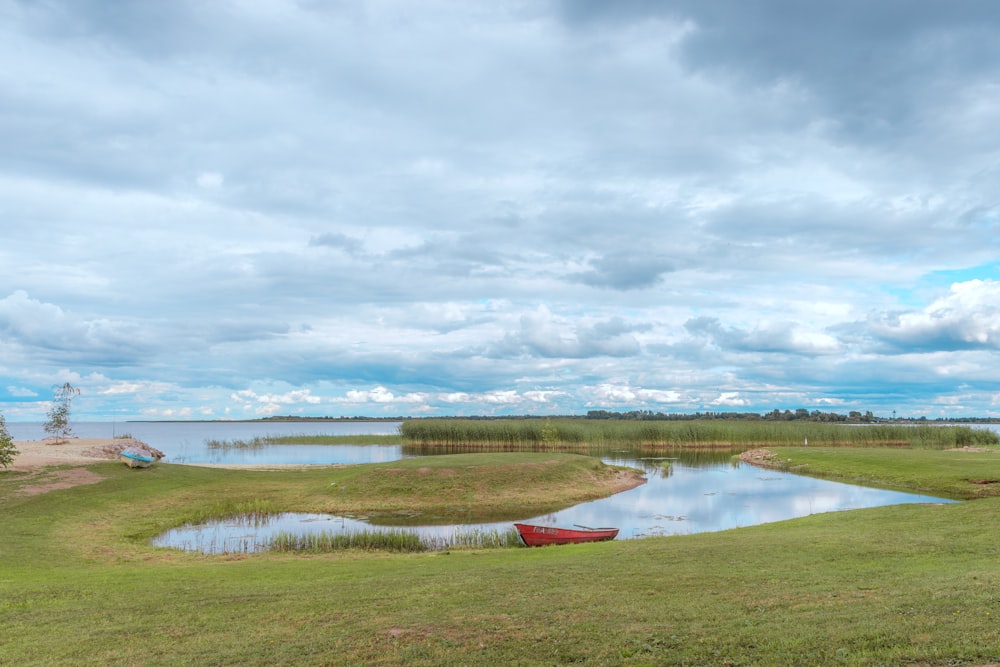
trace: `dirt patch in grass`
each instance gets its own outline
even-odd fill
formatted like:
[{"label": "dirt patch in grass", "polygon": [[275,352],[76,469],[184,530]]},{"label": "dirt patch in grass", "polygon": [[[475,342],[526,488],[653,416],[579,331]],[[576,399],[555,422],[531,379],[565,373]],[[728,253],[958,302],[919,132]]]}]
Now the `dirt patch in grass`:
[{"label": "dirt patch in grass", "polygon": [[42,472],[37,475],[45,480],[41,483],[22,486],[19,492],[23,495],[33,496],[60,489],[71,488],[75,486],[96,483],[105,479],[100,475],[87,468],[81,467]]},{"label": "dirt patch in grass", "polygon": [[60,441],[52,439],[29,441],[17,441],[13,444],[18,451],[10,471],[17,475],[14,494],[25,496],[34,496],[56,490],[97,483],[104,478],[84,465],[116,459],[124,447],[137,446],[156,455],[163,456],[161,452],[139,441],[128,438],[102,439],[88,439],[72,438]]},{"label": "dirt patch in grass", "polygon": [[740,454],[740,461],[757,466],[771,468],[777,468],[782,467],[783,462],[775,453],[768,449],[764,448],[758,448],[745,451]]}]

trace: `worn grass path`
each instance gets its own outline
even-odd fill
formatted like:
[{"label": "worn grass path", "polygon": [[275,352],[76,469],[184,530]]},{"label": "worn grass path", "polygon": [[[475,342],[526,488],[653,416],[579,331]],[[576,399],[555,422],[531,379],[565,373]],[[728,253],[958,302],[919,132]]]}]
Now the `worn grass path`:
[{"label": "worn grass path", "polygon": [[[0,632],[0,664],[23,665],[349,665],[572,664],[597,665],[931,665],[980,664],[1000,661],[1000,497],[955,504],[900,506],[812,516],[797,520],[718,533],[549,548],[396,555],[349,553],[315,556],[265,554],[248,557],[209,557],[148,548],[143,539],[162,522],[195,513],[208,496],[220,504],[241,501],[252,487],[271,502],[314,502],[336,492],[336,471],[247,472],[163,466],[139,473],[112,463],[90,467],[103,481],[33,496],[18,495],[18,481],[0,475]],[[1000,474],[1000,455],[980,460],[956,458],[948,468],[929,458],[907,463],[906,452],[893,450],[895,464],[940,487],[960,487],[962,478]],[[834,475],[837,459],[791,449],[779,453],[794,460],[815,455],[812,465]],[[887,463],[868,458],[868,477],[876,480]],[[400,489],[396,504],[423,492]],[[437,462],[441,478],[458,466]],[[504,476],[492,476],[489,485],[504,485]],[[356,485],[365,473],[358,467],[352,471]]]}]

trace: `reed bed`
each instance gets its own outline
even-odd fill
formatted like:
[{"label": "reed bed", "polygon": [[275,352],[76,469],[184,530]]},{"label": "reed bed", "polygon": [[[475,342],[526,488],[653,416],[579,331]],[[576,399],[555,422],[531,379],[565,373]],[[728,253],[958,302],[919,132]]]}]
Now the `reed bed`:
[{"label": "reed bed", "polygon": [[547,450],[614,447],[694,448],[817,445],[830,446],[877,447],[889,446],[940,449],[968,446],[995,446],[1000,444],[1000,436],[992,431],[961,426],[908,425],[904,424],[848,425],[808,422],[790,422],[711,420],[669,421],[626,421],[570,419],[546,420],[539,419],[497,420],[428,419],[404,421],[399,431],[408,444],[426,446],[449,446],[473,444],[483,448],[500,450],[523,449]]},{"label": "reed bed", "polygon": [[414,532],[401,529],[375,529],[339,533],[326,531],[318,533],[304,534],[284,532],[274,536],[266,545],[267,550],[283,552],[326,553],[345,550],[382,551],[402,553],[411,552],[439,551],[462,548],[507,548],[521,546],[517,532],[514,528],[504,530],[473,528],[458,528],[448,537],[422,536]]},{"label": "reed bed", "polygon": [[260,437],[242,440],[226,440],[210,439],[206,440],[206,446],[208,449],[225,451],[234,450],[251,450],[264,448],[270,444]]}]

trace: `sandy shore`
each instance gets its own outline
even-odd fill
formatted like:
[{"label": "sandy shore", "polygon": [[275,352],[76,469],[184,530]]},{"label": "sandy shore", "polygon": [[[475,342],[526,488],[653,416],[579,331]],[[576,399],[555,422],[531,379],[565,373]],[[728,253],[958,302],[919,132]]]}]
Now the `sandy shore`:
[{"label": "sandy shore", "polygon": [[[14,444],[19,453],[8,470],[32,471],[45,466],[62,465],[85,464],[118,459],[117,452],[124,447],[134,445],[149,450],[149,446],[139,440],[118,438],[70,438],[63,444],[54,444],[52,440],[15,441]],[[187,465],[218,468],[272,470],[307,469],[317,466],[306,464],[226,464],[192,463]]]},{"label": "sandy shore", "polygon": [[78,464],[93,463],[117,458],[117,450],[127,446],[134,445],[147,449],[147,445],[139,441],[130,439],[71,438],[60,444],[55,444],[53,440],[14,441],[14,446],[19,452],[9,469],[20,470],[31,470],[41,467],[53,465]]}]

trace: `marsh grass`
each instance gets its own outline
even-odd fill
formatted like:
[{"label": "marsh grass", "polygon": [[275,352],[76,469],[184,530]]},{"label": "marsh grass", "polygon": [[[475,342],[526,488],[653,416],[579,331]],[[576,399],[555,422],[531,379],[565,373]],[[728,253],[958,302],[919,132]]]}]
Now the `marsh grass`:
[{"label": "marsh grass", "polygon": [[224,440],[212,439],[206,440],[206,448],[225,451],[230,450],[254,450],[274,445],[388,445],[403,444],[404,440],[401,435],[285,435],[281,436],[258,436],[247,439]]},{"label": "marsh grass", "polygon": [[326,553],[344,550],[411,552],[438,551],[467,548],[481,549],[506,548],[521,546],[516,529],[507,530],[460,528],[454,531],[450,537],[431,537],[400,529],[378,529],[354,531],[345,533],[323,532],[311,534],[279,533],[264,545],[266,549],[278,552]]},{"label": "marsh grass", "polygon": [[223,451],[236,450],[252,450],[261,449],[269,445],[264,439],[260,437],[250,439],[234,440],[229,440],[207,439],[205,442],[207,448],[211,450],[219,450]]},{"label": "marsh grass", "polygon": [[327,553],[333,551],[352,549],[368,551],[417,552],[427,551],[429,548],[417,534],[401,530],[384,529],[380,530],[360,530],[343,533],[325,532],[312,534],[280,533],[269,540],[266,546],[270,551],[285,552]]},{"label": "marsh grass", "polygon": [[180,524],[196,525],[208,521],[229,518],[237,519],[250,526],[258,526],[264,524],[273,516],[282,512],[273,501],[261,498],[245,498],[243,499],[224,499],[200,506],[191,507],[183,516]]},{"label": "marsh grass", "polygon": [[903,447],[941,449],[966,446],[995,446],[1000,444],[1000,436],[992,431],[961,426],[942,426],[885,424],[856,426],[811,422],[736,421],[730,420],[644,421],[565,419],[546,420],[538,419],[504,420],[425,419],[404,421],[399,431],[408,444],[443,447],[474,444],[484,449],[537,451],[542,450],[581,450],[612,447],[675,448],[718,448],[798,445],[864,447]]}]

